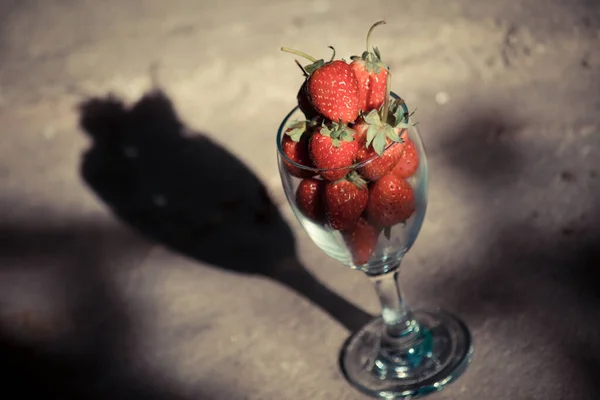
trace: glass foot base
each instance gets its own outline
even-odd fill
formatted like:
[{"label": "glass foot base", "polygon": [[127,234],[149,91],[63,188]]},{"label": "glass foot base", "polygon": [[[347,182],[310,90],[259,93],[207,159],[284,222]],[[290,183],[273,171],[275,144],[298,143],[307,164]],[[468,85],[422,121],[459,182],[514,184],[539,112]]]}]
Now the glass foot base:
[{"label": "glass foot base", "polygon": [[342,349],[340,359],[341,368],[348,381],[363,393],[376,397],[388,399],[417,398],[441,390],[460,376],[470,362],[472,354],[472,342],[469,330],[460,320],[443,311],[430,312],[424,311],[413,311],[412,316],[420,330],[413,333],[402,357],[383,356],[380,349],[383,320],[379,318],[373,320],[347,340]]}]

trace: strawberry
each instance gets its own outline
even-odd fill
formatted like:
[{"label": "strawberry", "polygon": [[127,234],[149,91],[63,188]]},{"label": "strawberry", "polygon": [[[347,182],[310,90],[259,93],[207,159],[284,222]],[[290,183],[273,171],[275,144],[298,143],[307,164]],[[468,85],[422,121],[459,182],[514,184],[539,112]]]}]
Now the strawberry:
[{"label": "strawberry", "polygon": [[359,104],[360,110],[367,112],[374,109],[378,109],[384,104],[388,70],[386,69],[373,69],[369,65],[370,62],[363,59],[359,59],[352,62],[350,65],[357,77],[359,85]]},{"label": "strawberry", "polygon": [[359,142],[359,150],[357,154],[357,163],[364,163],[357,169],[366,180],[374,181],[379,179],[390,171],[397,163],[403,151],[403,140],[397,133],[407,124],[403,122],[403,118],[398,119],[398,108],[401,103],[395,99],[390,102],[386,101],[381,110],[381,114],[376,110],[372,110],[361,118],[353,127],[357,132],[357,139]]},{"label": "strawberry", "polygon": [[333,123],[331,128],[323,125],[312,135],[309,144],[309,152],[311,160],[317,168],[326,169],[320,173],[322,177],[330,181],[335,181],[341,179],[350,171],[349,167],[354,163],[358,149],[358,143],[354,138],[354,131],[346,126],[335,123]]},{"label": "strawberry", "polygon": [[[315,168],[310,158],[308,148],[309,140],[309,136],[306,130],[306,121],[296,121],[287,129],[282,141],[282,149],[285,155],[291,160],[296,163],[307,167],[308,168]],[[315,171],[308,169],[303,169],[290,163],[284,159],[284,162],[289,173],[295,177],[304,178],[310,177],[315,175]]]},{"label": "strawberry", "polygon": [[331,121],[339,121],[342,123],[351,123],[355,121],[358,116],[359,110],[359,90],[358,81],[355,74],[350,66],[345,62],[340,60],[336,60],[319,67],[309,76],[306,91],[312,105],[322,116]]},{"label": "strawberry", "polygon": [[383,105],[386,98],[386,90],[389,67],[381,61],[381,55],[378,49],[374,48],[371,52],[370,43],[370,37],[374,28],[381,24],[385,24],[385,21],[379,21],[370,28],[367,35],[367,46],[366,50],[361,57],[357,56],[350,57],[353,61],[349,64],[357,78],[359,86],[359,109],[366,113],[374,109],[378,110]]},{"label": "strawberry", "polygon": [[413,175],[417,171],[419,164],[419,156],[416,147],[413,142],[408,136],[404,133],[403,138],[405,137],[405,145],[401,156],[399,160],[392,170],[393,174],[400,178],[407,178]]},{"label": "strawberry", "polygon": [[[391,171],[398,162],[403,152],[404,142],[395,143],[387,137],[386,144],[386,148],[380,157],[373,147],[368,147],[366,143],[367,141],[367,131],[370,125],[363,120],[354,125],[353,128],[356,132],[356,139],[359,145],[356,161],[360,163],[370,160],[372,160],[358,168],[358,172],[368,181],[376,181],[386,174]],[[394,144],[390,146],[393,142]]]},{"label": "strawberry", "polygon": [[282,47],[281,50],[302,56],[310,60],[312,64],[302,68],[306,78],[297,97],[302,110],[309,117],[312,113],[313,109],[328,120],[345,124],[354,122],[358,116],[359,111],[359,89],[357,77],[350,65],[342,60],[335,60],[335,49],[330,46],[333,51],[333,55],[330,61],[326,62],[322,59],[318,60],[300,51]]},{"label": "strawberry", "polygon": [[327,183],[325,189],[325,210],[327,219],[332,228],[340,230],[348,230],[354,227],[365,208],[369,199],[368,190],[364,181],[360,178],[356,172],[349,174],[347,179]]},{"label": "strawberry", "polygon": [[298,108],[300,109],[308,120],[312,119],[320,114],[316,110],[311,103],[307,93],[307,88],[308,80],[305,80],[297,95]]},{"label": "strawberry", "polygon": [[300,212],[306,217],[318,223],[323,223],[325,219],[324,200],[325,181],[312,178],[308,178],[301,181],[296,191],[296,204]]},{"label": "strawberry", "polygon": [[373,226],[364,218],[360,217],[354,227],[347,231],[343,232],[344,239],[352,255],[353,261],[355,265],[359,265],[366,264],[374,251],[381,231],[382,230]]},{"label": "strawberry", "polygon": [[380,228],[389,227],[405,221],[414,213],[416,206],[414,192],[411,186],[407,181],[392,174],[387,174],[378,181],[371,185],[368,204],[366,210],[369,222]]}]

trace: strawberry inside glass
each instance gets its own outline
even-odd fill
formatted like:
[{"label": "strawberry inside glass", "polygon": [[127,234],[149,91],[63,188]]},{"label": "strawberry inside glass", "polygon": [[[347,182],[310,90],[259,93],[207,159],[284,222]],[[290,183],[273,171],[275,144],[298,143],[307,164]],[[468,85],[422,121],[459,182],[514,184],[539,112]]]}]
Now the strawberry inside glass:
[{"label": "strawberry inside glass", "polygon": [[330,257],[351,268],[364,272],[373,282],[382,306],[382,314],[350,337],[342,349],[340,366],[348,381],[364,393],[377,397],[394,398],[418,397],[441,389],[460,376],[471,360],[472,346],[469,330],[459,319],[443,311],[412,311],[406,304],[400,292],[399,275],[401,261],[415,242],[424,220],[427,204],[428,172],[426,155],[423,143],[405,101],[391,91],[391,72],[381,59],[380,51],[370,47],[370,36],[374,28],[383,22],[378,22],[371,27],[367,36],[367,50],[360,56],[352,57],[350,62],[335,59],[335,49],[330,61],[318,60],[296,50],[281,49],[310,59],[311,64],[301,67],[304,78],[296,97],[298,105],[283,120],[277,134],[278,162],[282,182],[290,207],[312,241]]}]

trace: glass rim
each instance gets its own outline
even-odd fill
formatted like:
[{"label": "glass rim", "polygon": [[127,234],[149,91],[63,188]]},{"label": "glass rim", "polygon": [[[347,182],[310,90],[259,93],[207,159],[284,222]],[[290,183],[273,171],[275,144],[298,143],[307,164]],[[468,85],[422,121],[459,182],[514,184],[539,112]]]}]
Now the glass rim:
[{"label": "glass rim", "polygon": [[[300,169],[317,173],[329,171],[354,170],[362,167],[382,157],[380,155],[376,154],[368,159],[362,161],[348,166],[329,168],[323,168],[311,167],[295,162],[288,157],[283,150],[282,145],[283,142],[282,137],[285,133],[286,125],[292,115],[299,110],[299,106],[295,106],[285,117],[279,127],[276,139],[277,141],[277,147],[279,155],[287,164]],[[400,144],[400,142],[393,142],[385,147],[384,152],[395,145]],[[405,114],[409,113],[407,105],[403,101],[402,106]],[[397,100],[402,98],[393,92],[390,92],[390,96]],[[408,117],[406,122],[411,121]]]}]

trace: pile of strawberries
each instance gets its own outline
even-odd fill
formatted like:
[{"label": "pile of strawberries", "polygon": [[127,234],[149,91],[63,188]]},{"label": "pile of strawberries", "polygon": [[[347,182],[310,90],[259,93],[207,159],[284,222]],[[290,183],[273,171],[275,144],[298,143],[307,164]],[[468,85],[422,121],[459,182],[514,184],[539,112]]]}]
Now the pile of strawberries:
[{"label": "pile of strawberries", "polygon": [[417,150],[408,135],[408,115],[402,99],[390,99],[391,74],[388,66],[383,63],[378,48],[370,49],[370,36],[374,28],[385,22],[381,21],[371,27],[367,36],[367,50],[360,56],[353,56],[350,62],[335,59],[335,49],[331,61],[318,60],[298,51],[285,48],[281,49],[310,59],[312,64],[302,67],[305,78],[297,97],[299,107],[307,119],[303,121],[295,121],[288,126],[282,142],[283,151],[288,159],[307,168],[300,168],[286,160],[285,164],[290,174],[301,179],[296,192],[296,204],[302,214],[313,221],[341,232],[357,266],[367,263],[375,248],[382,231],[389,240],[391,227],[407,221],[415,211],[415,198],[412,186],[406,179],[416,172],[419,162]]}]

